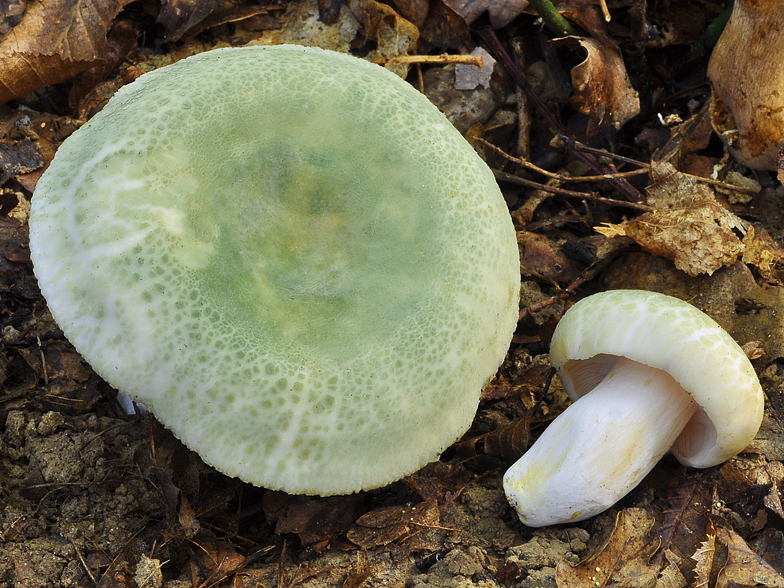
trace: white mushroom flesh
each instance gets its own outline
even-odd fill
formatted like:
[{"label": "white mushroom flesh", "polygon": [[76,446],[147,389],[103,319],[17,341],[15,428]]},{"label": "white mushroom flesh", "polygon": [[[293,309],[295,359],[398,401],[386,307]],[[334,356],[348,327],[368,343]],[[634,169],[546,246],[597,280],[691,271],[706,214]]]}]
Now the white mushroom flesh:
[{"label": "white mushroom flesh", "polygon": [[552,422],[527,453],[508,470],[504,479],[504,488],[509,501],[525,524],[533,527],[581,520],[594,516],[607,509],[638,485],[673,444],[699,407],[688,393],[666,372],[620,357],[607,375],[592,391],[578,400]]}]

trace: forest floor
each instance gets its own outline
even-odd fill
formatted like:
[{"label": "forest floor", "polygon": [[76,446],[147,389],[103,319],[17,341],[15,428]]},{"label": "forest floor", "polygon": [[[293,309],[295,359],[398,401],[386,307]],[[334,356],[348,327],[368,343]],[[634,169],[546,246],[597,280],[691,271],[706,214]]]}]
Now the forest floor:
[{"label": "forest floor", "polygon": [[[779,494],[784,477],[784,353],[781,248],[784,238],[784,191],[773,172],[749,170],[731,159],[709,125],[706,72],[711,48],[694,49],[723,6],[701,0],[615,0],[606,21],[599,2],[567,0],[559,5],[584,36],[555,43],[536,15],[507,0],[394,0],[388,5],[373,0],[265,2],[230,1],[136,2],[60,0],[44,4],[0,3],[0,87],[7,105],[0,107],[0,355],[0,588],[79,587],[148,587],[407,588],[784,586],[784,511]],[[214,47],[285,42],[315,45],[368,57],[404,75],[446,114],[494,169],[515,223],[523,273],[521,318],[507,357],[495,380],[485,389],[473,427],[436,462],[388,487],[347,496],[318,498],[267,491],[224,476],[202,462],[150,416],[125,416],[111,387],[98,377],[67,341],[49,313],[32,274],[26,223],[35,183],[63,140],[104,105],[117,88],[152,69]],[[708,470],[688,469],[667,456],[634,491],[605,513],[577,524],[532,529],[521,524],[502,492],[502,474],[569,402],[557,378],[548,389],[548,340],[567,306],[589,294],[611,288],[639,288],[675,295],[706,311],[749,351],[768,400],[759,437],[737,458]],[[603,172],[640,172],[593,183],[574,177],[594,174],[568,137],[606,152],[594,159]],[[483,47],[485,77],[462,56]],[[556,131],[539,106],[544,105],[564,127]],[[539,102],[519,88],[524,75]],[[427,56],[412,64],[395,59],[405,55]],[[529,161],[550,172],[550,176],[525,168]]]}]

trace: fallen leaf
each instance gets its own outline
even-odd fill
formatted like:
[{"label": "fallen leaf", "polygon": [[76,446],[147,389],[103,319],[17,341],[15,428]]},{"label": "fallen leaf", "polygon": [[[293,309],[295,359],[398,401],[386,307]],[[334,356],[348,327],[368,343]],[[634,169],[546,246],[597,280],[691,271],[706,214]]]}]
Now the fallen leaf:
[{"label": "fallen leaf", "polygon": [[[571,100],[577,110],[588,116],[588,125],[586,133],[590,136],[608,126],[616,130],[640,112],[639,96],[632,86],[625,67],[620,49],[610,39],[577,38],[576,41],[587,53],[586,59],[572,69],[571,75],[573,88],[575,93]],[[560,41],[572,44],[576,40],[571,37]]]},{"label": "fallen leaf", "polygon": [[517,239],[521,254],[521,268],[524,277],[533,276],[559,282],[571,283],[579,274],[577,267],[567,258],[558,251],[556,246],[547,237],[528,231],[517,231]]},{"label": "fallen leaf", "polygon": [[707,588],[710,581],[710,577],[715,551],[715,534],[711,525],[704,541],[702,541],[699,547],[692,556],[692,559],[695,563],[695,573],[696,579],[694,584],[695,588]]},{"label": "fallen leaf", "polygon": [[[415,25],[398,15],[390,6],[371,0],[348,0],[347,4],[357,20],[362,23],[366,39],[376,42],[377,48],[370,52],[367,57],[371,61],[377,59],[386,63],[390,58],[405,55],[414,50],[419,37],[419,31]],[[408,65],[389,61],[388,68],[401,77],[405,77],[408,71]]]},{"label": "fallen leaf", "polygon": [[744,540],[732,529],[717,528],[717,538],[728,547],[728,559],[726,565],[719,572],[715,588],[739,588],[747,586],[752,587],[762,586],[780,588],[784,587],[784,577],[776,572],[768,563],[751,550]]},{"label": "fallen leaf", "polygon": [[196,567],[204,578],[218,578],[230,574],[240,568],[245,563],[246,558],[238,552],[234,546],[228,542],[205,538],[201,538],[193,541],[196,547],[191,552]]},{"label": "fallen leaf", "polygon": [[425,22],[419,28],[422,38],[437,47],[454,49],[464,53],[472,43],[469,26],[463,18],[451,8],[447,4],[444,0],[432,0]]},{"label": "fallen leaf", "polygon": [[429,0],[390,0],[390,3],[401,16],[412,23],[417,27],[421,27],[428,16],[430,8]]},{"label": "fallen leaf", "polygon": [[468,24],[473,23],[479,16],[485,12],[489,12],[491,26],[495,29],[501,28],[505,26],[520,14],[528,5],[528,0],[445,0],[445,4],[465,19]]},{"label": "fallen leaf", "polygon": [[21,21],[0,43],[0,104],[25,95],[39,88],[61,82],[87,69],[114,52],[107,42],[106,36],[113,23],[115,17],[130,0],[52,0],[30,3]]},{"label": "fallen leaf", "polygon": [[763,235],[758,236],[749,224],[730,212],[717,201],[711,189],[695,180],[677,172],[669,163],[653,163],[651,172],[652,184],[646,189],[649,203],[654,210],[618,225],[604,225],[597,231],[608,237],[627,236],[652,253],[672,260],[677,268],[692,276],[704,273],[710,275],[720,268],[731,265],[745,254],[749,263],[754,263],[764,272],[770,272],[774,263],[781,257],[780,248],[771,240]]},{"label": "fallen leaf", "polygon": [[440,517],[437,502],[431,499],[413,506],[396,506],[384,507],[371,511],[360,517],[347,533],[347,538],[353,543],[365,549],[370,549],[388,544],[407,537],[425,528],[434,526],[439,523]]},{"label": "fallen leaf", "polygon": [[354,520],[356,507],[360,499],[358,495],[338,496],[323,498],[314,498],[303,496],[294,496],[281,492],[268,491],[265,495],[263,501],[264,510],[269,520],[275,524],[276,533],[296,533],[304,544],[313,544],[333,537],[347,530]]},{"label": "fallen leaf", "polygon": [[750,226],[743,240],[744,249],[742,256],[742,261],[747,264],[756,266],[759,270],[762,277],[768,279],[771,277],[776,264],[784,258],[784,249],[777,243],[772,238],[764,229]]},{"label": "fallen leaf", "polygon": [[630,587],[654,585],[658,574],[658,567],[648,563],[648,559],[657,546],[647,540],[647,534],[654,523],[654,518],[639,508],[628,508],[618,513],[613,531],[605,546],[596,553],[574,566],[564,560],[560,561],[556,569],[556,585],[562,588],[593,588],[600,586],[616,585]]},{"label": "fallen leaf", "polygon": [[0,141],[0,185],[2,185],[7,179],[32,172],[42,167],[44,162],[43,155],[32,140],[26,139],[18,141]]},{"label": "fallen leaf", "polygon": [[749,545],[753,548],[755,552],[774,568],[780,574],[784,572],[784,535],[780,530],[769,527],[762,531],[759,535],[750,540]]},{"label": "fallen leaf", "polygon": [[656,581],[655,588],[685,588],[688,583],[681,572],[680,567],[681,559],[670,550],[663,550],[668,563],[660,573]]},{"label": "fallen leaf", "polygon": [[164,41],[169,42],[179,40],[184,34],[204,20],[214,9],[223,4],[225,0],[163,0],[157,20],[164,28]]},{"label": "fallen leaf", "polygon": [[652,558],[650,562],[660,565],[669,552],[683,562],[680,567],[682,573],[688,575],[692,573],[689,557],[700,545],[701,538],[705,537],[709,522],[708,516],[712,501],[704,493],[699,483],[692,478],[676,474],[667,478],[657,490],[666,494],[667,507],[664,511],[664,518],[654,528],[651,535],[657,537],[661,547]]}]

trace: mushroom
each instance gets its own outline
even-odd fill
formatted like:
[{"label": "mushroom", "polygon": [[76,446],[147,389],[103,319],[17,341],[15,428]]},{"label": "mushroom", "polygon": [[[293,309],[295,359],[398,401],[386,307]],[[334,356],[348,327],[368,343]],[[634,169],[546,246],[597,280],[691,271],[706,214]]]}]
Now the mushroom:
[{"label": "mushroom", "polygon": [[583,520],[606,510],[636,486],[668,450],[684,465],[703,468],[719,464],[742,451],[754,437],[762,421],[763,393],[751,363],[736,342],[709,317],[686,302],[662,294],[633,290],[614,290],[584,298],[566,312],[554,331],[550,352],[551,361],[573,403],[548,426],[536,442],[504,475],[506,496],[524,524],[534,527]]},{"label": "mushroom", "polygon": [[778,170],[780,151],[784,146],[784,27],[784,11],[781,0],[735,0],[732,14],[712,53],[708,69],[708,75],[713,90],[710,114],[713,127],[737,159],[746,166],[757,169]]},{"label": "mushroom", "polygon": [[511,218],[491,171],[437,109],[409,84],[381,67],[344,54],[296,46],[217,49],[149,73],[119,90],[105,108],[64,142],[35,190],[30,219],[30,245],[36,276],[54,318],[78,351],[109,384],[144,404],[187,445],[218,470],[260,486],[295,493],[333,495],[386,485],[432,461],[470,426],[482,390],[505,356],[517,319],[520,276],[518,252]]}]

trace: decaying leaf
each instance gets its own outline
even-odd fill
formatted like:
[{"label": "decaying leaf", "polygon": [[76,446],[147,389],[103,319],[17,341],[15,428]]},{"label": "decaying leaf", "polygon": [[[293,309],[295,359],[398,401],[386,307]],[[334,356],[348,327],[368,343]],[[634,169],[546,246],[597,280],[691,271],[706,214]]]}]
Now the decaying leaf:
[{"label": "decaying leaf", "polygon": [[784,586],[784,578],[779,574],[764,560],[751,550],[744,540],[732,529],[717,528],[717,538],[728,547],[728,559],[726,565],[719,572],[715,588],[727,588],[756,587],[760,586],[780,588]]},{"label": "decaying leaf", "polygon": [[466,22],[470,24],[476,20],[479,16],[485,12],[489,12],[491,25],[495,29],[501,28],[505,26],[520,14],[528,6],[528,0],[445,0],[445,3],[458,14],[464,18]]},{"label": "decaying leaf", "polygon": [[241,567],[247,559],[237,551],[234,545],[228,542],[200,537],[193,541],[192,558],[190,564],[192,578],[220,578],[230,574]]},{"label": "decaying leaf", "polygon": [[685,588],[688,584],[681,571],[680,567],[681,561],[679,557],[671,551],[667,549],[663,551],[667,564],[660,572],[656,582],[656,588]]},{"label": "decaying leaf", "polygon": [[315,498],[304,496],[295,496],[280,492],[266,492],[263,501],[264,510],[268,519],[276,525],[276,533],[296,533],[304,544],[313,544],[332,537],[347,530],[355,518],[355,510],[359,502],[359,495],[337,496],[322,498]]},{"label": "decaying leaf", "polygon": [[444,0],[431,0],[426,20],[419,28],[422,38],[432,45],[445,48],[449,48],[465,52],[472,42],[469,26],[462,17],[449,7]]},{"label": "decaying leaf", "polygon": [[524,277],[533,276],[550,280],[569,283],[575,279],[579,274],[577,267],[567,258],[555,249],[552,241],[546,237],[529,231],[517,231],[517,241],[521,251],[521,268]]},{"label": "decaying leaf", "polygon": [[396,506],[384,507],[371,511],[360,517],[347,533],[347,538],[353,543],[365,549],[386,545],[400,539],[406,538],[426,529],[438,525],[440,516],[436,500],[431,499],[413,506]]},{"label": "decaying leaf", "polygon": [[661,547],[651,559],[652,564],[661,565],[666,557],[669,562],[676,558],[682,562],[679,566],[683,573],[688,573],[692,570],[689,558],[700,545],[701,538],[705,536],[710,523],[708,517],[712,501],[704,493],[700,484],[692,478],[677,474],[667,479],[660,491],[666,492],[667,507],[664,511],[664,517],[652,530],[651,535],[657,537]]},{"label": "decaying leaf", "polygon": [[[347,4],[354,15],[363,25],[366,38],[376,42],[377,48],[369,53],[368,59],[372,61],[376,59],[384,62],[390,58],[408,54],[415,46],[419,37],[419,32],[417,27],[399,15],[389,6],[373,0],[348,0]],[[387,67],[403,78],[408,72],[408,65],[391,62]]]},{"label": "decaying leaf", "polygon": [[115,53],[105,38],[115,17],[130,0],[52,0],[45,2],[33,2],[29,4],[22,20],[0,43],[0,104],[25,95],[41,87],[61,82]]},{"label": "decaying leaf", "polygon": [[730,212],[718,202],[710,188],[678,172],[669,163],[655,163],[652,167],[652,184],[647,189],[649,203],[654,210],[619,225],[604,225],[596,230],[607,237],[627,236],[652,253],[672,260],[677,268],[692,276],[704,273],[710,275],[720,268],[731,265],[741,257],[744,262],[756,264],[763,273],[770,272],[776,261],[781,258],[781,250],[766,234],[755,231],[751,225]]},{"label": "decaying leaf", "polygon": [[[617,130],[640,112],[639,96],[632,86],[625,67],[620,49],[608,39],[600,40],[593,38],[578,38],[577,41],[587,54],[586,59],[572,69],[571,75],[574,92],[572,102],[577,110],[588,116],[587,134],[591,136],[601,129],[609,126]],[[573,42],[572,37],[564,41]]]},{"label": "decaying leaf", "polygon": [[182,37],[186,32],[201,22],[216,8],[222,4],[225,0],[163,0],[157,21],[163,26],[165,31],[164,41],[175,41]]},{"label": "decaying leaf", "polygon": [[639,508],[629,508],[618,513],[613,531],[606,545],[597,553],[574,566],[563,560],[559,562],[556,572],[556,583],[561,588],[583,588],[612,585],[631,586],[651,586],[655,583],[659,568],[650,564],[648,559],[657,546],[646,540],[646,536],[654,523],[654,518]]},{"label": "decaying leaf", "polygon": [[695,588],[707,588],[710,581],[710,575],[713,564],[715,552],[715,533],[711,525],[704,541],[691,557],[695,564],[695,573],[696,579],[694,584]]},{"label": "decaying leaf", "polygon": [[424,23],[429,11],[429,0],[391,0],[390,3],[401,16],[412,23],[417,27],[421,27]]}]

